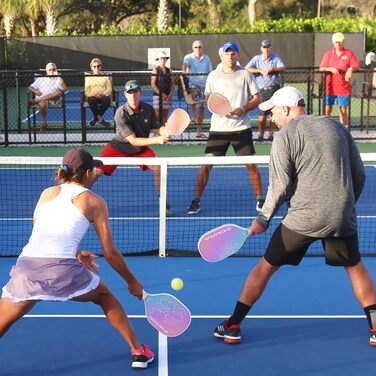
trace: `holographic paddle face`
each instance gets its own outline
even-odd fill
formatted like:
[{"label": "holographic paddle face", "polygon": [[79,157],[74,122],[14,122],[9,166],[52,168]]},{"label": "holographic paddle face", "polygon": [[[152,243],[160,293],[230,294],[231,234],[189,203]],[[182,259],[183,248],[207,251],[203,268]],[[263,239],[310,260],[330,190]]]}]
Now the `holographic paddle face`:
[{"label": "holographic paddle face", "polygon": [[213,93],[209,96],[207,104],[209,110],[213,113],[217,115],[224,116],[230,113],[232,110],[231,106],[228,99],[224,96],[218,93]]},{"label": "holographic paddle face", "polygon": [[186,129],[190,122],[190,118],[187,112],[181,108],[177,108],[172,112],[167,121],[166,126],[168,135],[180,135]]},{"label": "holographic paddle face", "polygon": [[198,242],[198,249],[201,255],[206,261],[213,262],[219,261],[237,252],[242,246],[249,235],[248,230],[237,225],[233,224],[224,224],[207,232],[201,236]]},{"label": "holographic paddle face", "polygon": [[189,309],[173,295],[164,293],[160,294],[149,294],[144,291],[143,294],[143,298],[145,306],[145,311],[147,319],[153,327],[163,334],[169,337],[173,337],[178,336],[184,332],[189,327],[191,320],[191,315]]}]

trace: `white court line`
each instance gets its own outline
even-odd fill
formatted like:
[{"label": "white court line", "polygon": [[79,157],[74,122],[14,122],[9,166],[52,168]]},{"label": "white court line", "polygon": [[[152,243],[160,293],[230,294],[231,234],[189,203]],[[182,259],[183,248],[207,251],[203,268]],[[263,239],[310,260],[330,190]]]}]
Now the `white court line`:
[{"label": "white court line", "polygon": [[[246,318],[249,319],[358,319],[367,317],[364,315],[247,315]],[[72,314],[29,314],[22,317],[29,318],[106,318],[106,316],[102,314],[94,315]],[[192,315],[192,319],[217,319],[227,318],[228,314],[226,315]],[[147,315],[128,315],[129,318],[141,318],[145,319]]]},{"label": "white court line", "polygon": [[[229,216],[207,217],[190,217],[184,216],[182,217],[171,217],[167,218],[168,221],[179,220],[191,220],[189,221],[196,220],[236,220],[249,219],[256,218],[253,216]],[[113,220],[125,221],[132,220],[159,220],[158,216],[154,217],[111,217],[108,219]],[[31,218],[19,217],[21,218],[0,218],[0,221],[29,221],[33,219]],[[375,215],[358,215],[357,218],[360,219],[375,219],[376,217]],[[276,216],[272,218],[275,220],[283,218],[282,216]]]},{"label": "white court line", "polygon": [[167,336],[159,332],[158,335],[158,376],[168,376],[168,345]]}]

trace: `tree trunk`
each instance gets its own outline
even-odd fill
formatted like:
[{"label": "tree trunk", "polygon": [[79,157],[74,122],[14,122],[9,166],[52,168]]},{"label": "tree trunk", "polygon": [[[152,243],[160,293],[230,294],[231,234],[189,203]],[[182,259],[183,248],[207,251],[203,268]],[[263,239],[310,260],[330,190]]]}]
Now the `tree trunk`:
[{"label": "tree trunk", "polygon": [[33,37],[36,37],[37,35],[37,26],[36,19],[32,17],[29,18],[29,19],[31,27],[31,33]]},{"label": "tree trunk", "polygon": [[3,18],[5,34],[6,38],[9,39],[12,37],[12,33],[14,28],[15,19],[13,16],[5,15],[4,14]]},{"label": "tree trunk", "polygon": [[47,10],[46,13],[46,31],[48,36],[54,35],[57,31],[57,21],[53,10]]},{"label": "tree trunk", "polygon": [[168,27],[168,9],[167,0],[160,0],[158,10],[157,26],[158,32],[161,32],[167,29]]},{"label": "tree trunk", "polygon": [[253,25],[256,19],[256,10],[255,8],[257,0],[249,0],[248,5],[248,18],[250,25]]},{"label": "tree trunk", "polygon": [[210,26],[213,27],[217,27],[219,24],[219,17],[217,7],[214,1],[211,0],[207,0],[208,7],[209,13]]}]

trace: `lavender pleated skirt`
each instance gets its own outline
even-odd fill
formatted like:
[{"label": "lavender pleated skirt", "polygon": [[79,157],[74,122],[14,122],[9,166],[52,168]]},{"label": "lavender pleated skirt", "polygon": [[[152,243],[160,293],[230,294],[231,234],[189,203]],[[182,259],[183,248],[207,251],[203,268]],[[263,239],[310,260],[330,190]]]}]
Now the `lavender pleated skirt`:
[{"label": "lavender pleated skirt", "polygon": [[18,302],[28,300],[41,300],[64,301],[77,297],[95,289],[99,285],[100,279],[97,275],[88,270],[84,265],[79,263],[77,259],[43,258],[20,257],[12,268],[10,274],[11,278],[2,291],[2,298],[8,298],[13,302]]}]

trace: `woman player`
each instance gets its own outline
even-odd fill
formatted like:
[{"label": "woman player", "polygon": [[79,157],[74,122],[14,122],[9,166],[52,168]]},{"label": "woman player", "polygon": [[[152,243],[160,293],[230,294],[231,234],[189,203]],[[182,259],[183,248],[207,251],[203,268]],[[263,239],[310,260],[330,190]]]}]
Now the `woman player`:
[{"label": "woman player", "polygon": [[95,160],[85,149],[75,148],[64,154],[62,165],[56,169],[55,178],[59,185],[50,187],[43,191],[36,206],[33,217],[33,231],[27,243],[10,273],[11,278],[3,289],[0,301],[0,337],[5,334],[11,325],[32,309],[39,300],[61,301],[72,300],[83,302],[93,302],[101,307],[112,326],[120,333],[131,349],[133,368],[146,368],[154,359],[154,355],[148,346],[140,344],[122,306],[107,287],[94,272],[99,265],[93,260],[94,255],[86,251],[78,251],[77,248],[92,222],[103,248],[104,256],[114,270],[118,272],[127,283],[129,292],[141,300],[143,287],[128,268],[123,258],[113,243],[109,222],[109,216],[107,206],[104,200],[90,190],[99,176],[95,168],[102,165],[101,160]]}]

